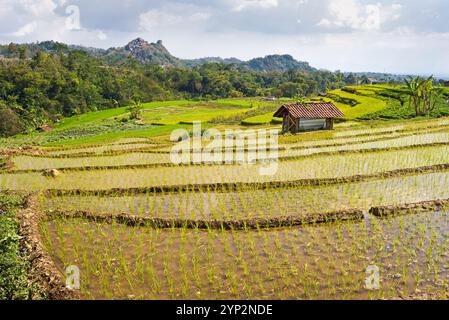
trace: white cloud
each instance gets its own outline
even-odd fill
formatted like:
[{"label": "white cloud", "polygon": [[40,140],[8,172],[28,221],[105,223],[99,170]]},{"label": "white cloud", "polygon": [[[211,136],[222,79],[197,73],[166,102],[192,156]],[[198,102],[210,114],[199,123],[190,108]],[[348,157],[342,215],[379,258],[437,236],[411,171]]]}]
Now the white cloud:
[{"label": "white cloud", "polygon": [[356,30],[363,30],[367,31],[372,30],[379,30],[384,22],[398,19],[400,16],[400,11],[402,6],[398,4],[394,4],[390,6],[381,5],[381,3],[362,5],[359,0],[334,0],[329,3],[328,8],[330,17],[321,19],[318,25],[328,27],[344,27]]},{"label": "white cloud", "polygon": [[170,27],[177,26],[183,24],[189,24],[198,22],[203,21],[209,19],[210,14],[203,12],[199,12],[189,15],[182,15],[174,14],[161,10],[153,9],[141,14],[139,17],[139,25],[141,30],[148,31],[153,31],[158,28],[165,27]]},{"label": "white cloud", "polygon": [[[90,42],[91,45],[98,45],[99,41],[104,41],[108,39],[108,35],[99,29],[73,28],[73,24],[67,23],[74,17],[72,11],[68,12],[65,9],[69,8],[66,0],[0,0],[0,26],[3,32],[0,33],[2,42],[26,42],[50,40],[80,44]],[[63,14],[57,12],[57,8],[62,9]]]},{"label": "white cloud", "polygon": [[[210,56],[236,57],[246,59],[274,53],[288,53],[319,68],[368,71],[449,73],[446,54],[449,50],[449,28],[447,24],[449,8],[449,0],[433,0],[429,3],[419,0],[221,0],[214,1],[198,0],[109,0],[105,5],[103,0],[0,0],[0,43],[53,40],[68,43],[107,48],[113,46],[122,46],[134,38],[141,37],[149,41],[162,39],[167,48],[176,56],[187,58]],[[67,8],[71,3],[79,6],[82,25],[78,31],[67,27]]]},{"label": "white cloud", "polygon": [[321,19],[317,25],[319,26],[323,26],[327,27],[332,25],[331,21],[327,20],[329,19],[324,18],[322,19]]},{"label": "white cloud", "polygon": [[22,37],[29,34],[33,33],[37,27],[37,22],[34,21],[25,25],[15,32],[12,34],[17,37]]},{"label": "white cloud", "polygon": [[51,15],[57,7],[57,4],[52,1],[54,0],[19,0],[15,2],[15,3],[21,6],[22,9],[30,14],[35,17],[41,17]]},{"label": "white cloud", "polygon": [[97,33],[98,39],[102,40],[106,40],[108,38],[106,34],[101,30],[97,31]]},{"label": "white cloud", "polygon": [[278,0],[235,0],[237,1],[232,1],[233,9],[235,11],[241,11],[248,8],[258,8],[267,9],[276,7],[279,5]]},{"label": "white cloud", "polygon": [[182,22],[182,17],[168,13],[163,12],[155,9],[156,10],[150,10],[140,15],[139,19],[140,21],[139,25],[142,30],[151,31],[155,28],[162,26],[173,25]]}]

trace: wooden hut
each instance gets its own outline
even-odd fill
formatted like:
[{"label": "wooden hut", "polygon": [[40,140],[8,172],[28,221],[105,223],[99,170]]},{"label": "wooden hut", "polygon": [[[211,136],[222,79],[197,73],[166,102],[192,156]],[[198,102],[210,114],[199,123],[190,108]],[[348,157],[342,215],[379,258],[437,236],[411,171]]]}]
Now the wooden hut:
[{"label": "wooden hut", "polygon": [[274,117],[283,118],[283,132],[290,132],[295,133],[300,132],[320,130],[333,130],[334,119],[345,116],[334,104],[330,103],[321,102],[319,103],[301,103],[286,105],[282,106],[274,115]]}]

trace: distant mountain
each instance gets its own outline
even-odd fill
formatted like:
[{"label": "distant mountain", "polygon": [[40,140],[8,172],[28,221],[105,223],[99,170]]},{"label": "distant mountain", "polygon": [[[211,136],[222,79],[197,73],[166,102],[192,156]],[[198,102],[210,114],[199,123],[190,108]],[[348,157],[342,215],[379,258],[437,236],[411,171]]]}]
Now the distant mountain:
[{"label": "distant mountain", "polygon": [[262,58],[258,58],[252,59],[248,61],[243,61],[236,58],[232,58],[224,59],[217,57],[210,57],[198,59],[188,60],[182,60],[183,66],[191,67],[198,66],[203,64],[212,62],[228,64],[235,64],[250,70],[261,72],[280,71],[297,70],[312,71],[316,71],[316,69],[311,67],[308,62],[303,62],[295,60],[291,55],[269,55]]},{"label": "distant mountain", "polygon": [[[386,73],[372,72],[354,72],[356,73],[351,73],[359,77],[364,77],[364,76],[371,80],[375,80],[383,83],[394,82],[402,82],[406,79],[412,76],[410,75],[390,74]],[[346,76],[350,73],[345,73]]]},{"label": "distant mountain", "polygon": [[231,64],[235,64],[239,65],[244,63],[245,62],[236,58],[228,58],[224,59],[219,57],[205,57],[205,58],[182,60],[184,66],[189,67],[193,67],[200,66],[206,63],[216,63]]},{"label": "distant mountain", "polygon": [[118,62],[121,60],[131,57],[140,62],[145,64],[146,63],[158,64],[162,66],[173,67],[182,66],[181,60],[173,56],[163,45],[162,41],[160,40],[155,43],[149,43],[141,38],[137,38],[126,45],[126,46],[118,48],[109,48],[102,57],[109,62]]},{"label": "distant mountain", "polygon": [[207,57],[198,59],[180,59],[172,55],[164,46],[161,40],[154,43],[150,43],[141,38],[133,40],[123,47],[111,48],[107,50],[103,49],[73,45],[67,45],[59,42],[49,41],[27,44],[13,44],[0,46],[0,56],[10,57],[20,55],[20,48],[23,54],[29,57],[35,56],[39,51],[43,51],[51,53],[62,52],[68,53],[72,50],[82,50],[90,55],[103,60],[111,64],[120,63],[125,61],[130,58],[144,64],[148,63],[157,64],[166,67],[183,67],[190,68],[202,65],[206,63],[214,63],[233,64],[246,69],[262,72],[296,70],[315,71],[307,62],[296,61],[291,55],[270,55],[263,58],[256,58],[248,61],[244,61],[234,58]]},{"label": "distant mountain", "polygon": [[209,57],[197,59],[188,59],[184,60],[174,57],[163,45],[161,39],[155,43],[149,43],[141,38],[137,38],[129,43],[125,47],[119,48],[111,48],[102,56],[109,62],[116,62],[126,58],[131,57],[142,63],[155,63],[164,66],[187,67],[193,67],[202,65],[206,63],[214,63],[234,64],[252,70],[262,72],[276,71],[299,70],[311,71],[315,70],[306,62],[302,62],[295,60],[291,55],[270,55],[263,58],[258,58],[247,61],[242,61],[236,58],[231,58],[225,59],[218,57]]},{"label": "distant mountain", "polygon": [[306,71],[316,71],[316,69],[311,67],[308,62],[301,62],[296,60],[290,55],[270,55],[263,58],[256,58],[249,61],[244,64],[251,70],[262,72],[273,71],[303,70]]}]

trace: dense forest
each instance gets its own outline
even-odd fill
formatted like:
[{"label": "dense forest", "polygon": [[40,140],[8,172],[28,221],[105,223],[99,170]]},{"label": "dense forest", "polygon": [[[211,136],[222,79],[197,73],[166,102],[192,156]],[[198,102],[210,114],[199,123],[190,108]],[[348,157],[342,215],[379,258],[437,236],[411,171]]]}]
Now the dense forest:
[{"label": "dense forest", "polygon": [[265,96],[291,97],[308,96],[324,93],[328,90],[368,80],[355,75],[311,69],[307,70],[273,71],[267,72],[254,71],[237,64],[213,62],[191,67],[170,67],[149,63],[142,63],[130,57],[112,63],[104,60],[83,50],[73,49],[67,50],[66,45],[49,52],[38,50],[30,55],[26,46],[10,44],[5,50],[9,53],[0,59],[0,135],[12,135],[28,129],[33,129],[45,123],[85,112],[128,105],[136,101],[147,102],[157,100],[180,99],[210,99],[226,97]]}]

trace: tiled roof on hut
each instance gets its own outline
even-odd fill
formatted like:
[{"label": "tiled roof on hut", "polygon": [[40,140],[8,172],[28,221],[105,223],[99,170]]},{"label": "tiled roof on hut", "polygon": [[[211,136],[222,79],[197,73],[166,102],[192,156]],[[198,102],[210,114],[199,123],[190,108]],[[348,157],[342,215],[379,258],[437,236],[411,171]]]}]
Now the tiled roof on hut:
[{"label": "tiled roof on hut", "polygon": [[287,105],[282,106],[275,114],[274,117],[283,117],[287,113],[291,114],[295,118],[317,119],[321,119],[334,118],[344,117],[344,115],[334,104],[330,103],[320,102],[322,103],[299,103]]}]

